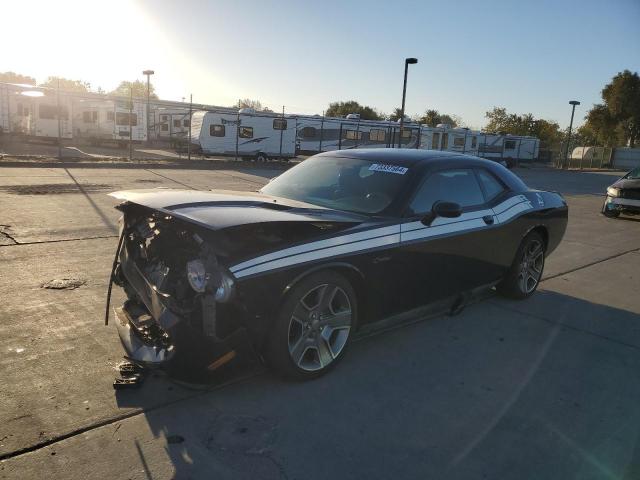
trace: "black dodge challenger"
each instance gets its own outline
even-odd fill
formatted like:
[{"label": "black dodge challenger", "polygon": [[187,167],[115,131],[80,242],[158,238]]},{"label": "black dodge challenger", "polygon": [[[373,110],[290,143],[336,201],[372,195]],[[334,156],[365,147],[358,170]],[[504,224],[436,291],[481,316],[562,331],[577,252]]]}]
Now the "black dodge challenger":
[{"label": "black dodge challenger", "polygon": [[318,376],[337,364],[358,327],[430,304],[450,300],[452,307],[461,303],[475,288],[496,286],[498,293],[521,300],[533,294],[540,280],[546,256],[557,247],[566,229],[568,208],[561,194],[530,189],[515,175],[498,163],[449,152],[397,149],[360,149],[316,154],[277,177],[258,192],[168,190],[162,189],[117,192],[110,195],[124,202],[116,207],[124,213],[111,282],[123,288],[128,300],[115,310],[117,328],[128,359],[139,365],[163,365],[185,357],[210,370],[234,355],[237,342],[247,342],[269,365],[289,377],[306,378]]}]

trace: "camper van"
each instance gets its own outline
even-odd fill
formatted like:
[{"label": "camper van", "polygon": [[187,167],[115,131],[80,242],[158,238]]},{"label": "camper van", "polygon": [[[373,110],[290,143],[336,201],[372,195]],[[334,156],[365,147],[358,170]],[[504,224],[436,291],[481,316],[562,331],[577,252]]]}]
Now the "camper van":
[{"label": "camper van", "polygon": [[129,141],[131,127],[131,140],[138,142],[145,141],[147,137],[146,126],[146,103],[139,101],[134,101],[131,109],[128,100],[108,100],[78,99],[74,104],[73,127],[73,135],[79,138],[85,138],[93,142],[107,141],[112,140],[122,142]]},{"label": "camper van", "polygon": [[253,158],[260,161],[265,161],[271,158],[279,158],[288,159],[296,156],[296,118],[268,113],[256,112],[252,109],[245,108],[240,110],[198,111],[194,112],[191,119],[191,142],[198,145],[205,155],[231,155],[244,158]]}]

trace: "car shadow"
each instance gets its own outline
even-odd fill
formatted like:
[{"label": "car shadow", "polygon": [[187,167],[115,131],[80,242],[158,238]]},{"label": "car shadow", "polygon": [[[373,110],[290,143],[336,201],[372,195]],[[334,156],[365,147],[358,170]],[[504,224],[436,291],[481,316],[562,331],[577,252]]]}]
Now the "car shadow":
[{"label": "car shadow", "polygon": [[327,375],[309,382],[287,382],[261,370],[245,380],[233,381],[243,370],[204,385],[203,393],[163,408],[152,407],[142,391],[118,393],[119,405],[141,407],[149,433],[127,440],[137,451],[149,479],[168,469],[173,478],[466,478],[570,479],[575,478],[637,478],[640,473],[640,385],[637,374],[640,364],[640,318],[639,314],[544,290],[525,302],[512,302],[496,298],[473,305],[455,317],[441,316],[357,341],[343,362]]}]

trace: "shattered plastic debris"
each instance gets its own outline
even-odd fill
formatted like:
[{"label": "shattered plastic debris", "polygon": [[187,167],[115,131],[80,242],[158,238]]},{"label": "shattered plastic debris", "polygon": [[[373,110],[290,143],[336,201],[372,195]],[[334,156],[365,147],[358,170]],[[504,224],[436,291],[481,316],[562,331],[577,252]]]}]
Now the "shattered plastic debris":
[{"label": "shattered plastic debris", "polygon": [[80,287],[86,283],[86,279],[74,278],[62,278],[60,279],[53,279],[49,281],[42,284],[41,287],[48,289],[74,289]]}]

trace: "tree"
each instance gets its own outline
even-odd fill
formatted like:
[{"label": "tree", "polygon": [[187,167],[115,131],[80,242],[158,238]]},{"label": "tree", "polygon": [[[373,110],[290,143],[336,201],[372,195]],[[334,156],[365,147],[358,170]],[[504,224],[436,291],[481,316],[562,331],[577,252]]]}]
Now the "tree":
[{"label": "tree", "polygon": [[49,76],[46,81],[38,85],[41,87],[56,89],[58,88],[63,91],[72,92],[87,93],[90,89],[90,83],[79,80],[72,80],[61,77]]},{"label": "tree", "polygon": [[328,108],[325,113],[326,116],[335,117],[344,117],[349,114],[352,113],[360,114],[360,118],[366,120],[382,120],[382,115],[373,108],[368,106],[361,106],[358,102],[351,100],[352,101],[340,102],[334,102],[330,103]]},{"label": "tree", "polygon": [[554,149],[558,149],[563,136],[559,126],[556,122],[549,121],[542,119],[536,119],[533,115],[529,113],[522,115],[507,112],[505,108],[494,107],[491,111],[485,113],[485,117],[489,120],[484,130],[488,132],[499,132],[507,134],[527,136],[533,136],[538,137],[545,148]]},{"label": "tree", "polygon": [[26,84],[35,86],[36,82],[35,78],[28,76],[16,73],[9,71],[5,72],[0,72],[0,82],[13,83],[22,84]]},{"label": "tree", "polygon": [[254,100],[247,98],[241,99],[232,107],[241,109],[244,108],[249,108],[254,110],[258,112],[268,112],[273,113],[273,110],[263,106],[259,100]]},{"label": "tree", "polygon": [[462,126],[463,123],[460,117],[456,115],[440,114],[437,110],[433,109],[429,109],[425,111],[423,116],[418,118],[417,120],[420,124],[424,124],[433,127],[437,126],[439,124],[448,124],[454,127]]},{"label": "tree", "polygon": [[[146,98],[147,94],[147,83],[137,80],[133,82],[127,81],[122,81],[117,88],[108,93],[111,95],[121,96],[126,97],[130,97],[130,92],[132,89],[134,98]],[[148,96],[152,99],[159,99],[155,91],[153,84],[150,83],[149,88],[150,95]]]},{"label": "tree", "polygon": [[633,148],[640,139],[640,78],[637,72],[633,73],[627,69],[613,77],[611,82],[603,88],[602,93],[603,104],[596,104],[586,115],[585,131],[591,132],[593,140],[606,146],[615,146],[621,144],[627,144]]}]

